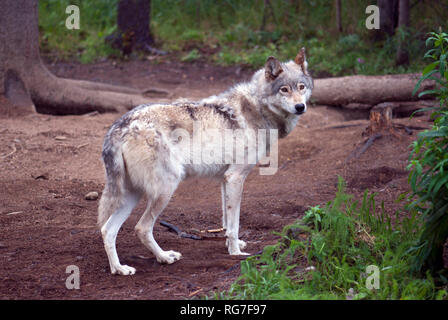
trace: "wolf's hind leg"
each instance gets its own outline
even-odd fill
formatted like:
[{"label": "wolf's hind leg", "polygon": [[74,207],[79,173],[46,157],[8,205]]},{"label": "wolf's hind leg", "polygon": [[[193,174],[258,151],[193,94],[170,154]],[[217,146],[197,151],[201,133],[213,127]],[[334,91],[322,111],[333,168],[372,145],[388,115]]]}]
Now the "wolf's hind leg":
[{"label": "wolf's hind leg", "polygon": [[153,234],[153,229],[156,219],[160,215],[167,205],[172,195],[177,187],[177,184],[169,186],[170,188],[166,192],[162,192],[155,200],[148,200],[148,205],[143,215],[135,227],[136,233],[142,242],[155,256],[158,262],[161,263],[171,264],[181,259],[181,253],[174,251],[166,251],[162,250],[155,240]]},{"label": "wolf's hind leg", "polygon": [[125,265],[121,265],[118,256],[116,249],[116,239],[118,232],[122,225],[129,216],[140,199],[140,195],[129,193],[125,195],[116,197],[110,197],[106,194],[102,196],[105,198],[101,200],[108,203],[103,203],[104,207],[115,208],[115,210],[101,228],[101,229],[105,250],[107,254],[112,274],[131,275],[136,272],[135,268]]}]

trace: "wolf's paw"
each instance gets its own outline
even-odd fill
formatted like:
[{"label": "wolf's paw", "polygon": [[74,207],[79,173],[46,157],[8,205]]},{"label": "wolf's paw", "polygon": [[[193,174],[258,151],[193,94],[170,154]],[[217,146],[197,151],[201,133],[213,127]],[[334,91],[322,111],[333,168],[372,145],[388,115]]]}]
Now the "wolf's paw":
[{"label": "wolf's paw", "polygon": [[117,265],[119,266],[114,266],[111,271],[112,274],[128,275],[132,275],[135,274],[136,270],[135,268],[125,265]]},{"label": "wolf's paw", "polygon": [[238,240],[238,242],[240,250],[242,250],[246,248],[247,247],[247,243],[246,242],[242,240]]},{"label": "wolf's paw", "polygon": [[250,255],[250,253],[243,252],[239,250],[236,250],[232,252],[229,251],[229,254],[232,255],[239,255],[243,256]]},{"label": "wolf's paw", "polygon": [[169,250],[171,251],[164,251],[160,256],[156,258],[159,263],[170,264],[171,264],[181,259],[182,256],[181,253],[175,251]]},{"label": "wolf's paw", "polygon": [[[246,242],[242,240],[238,240],[238,245],[240,250],[242,250],[246,248],[247,247],[247,243]],[[228,248],[229,244],[229,240],[227,239],[226,239],[226,245]]]}]

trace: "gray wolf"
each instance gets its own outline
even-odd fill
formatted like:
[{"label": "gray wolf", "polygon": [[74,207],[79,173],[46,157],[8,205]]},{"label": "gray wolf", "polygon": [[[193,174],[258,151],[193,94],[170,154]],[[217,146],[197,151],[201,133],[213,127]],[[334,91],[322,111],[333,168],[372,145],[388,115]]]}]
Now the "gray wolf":
[{"label": "gray wolf", "polygon": [[[204,134],[206,130],[221,132],[238,131],[243,133],[244,139],[234,140],[233,148],[246,154],[255,150],[257,160],[267,154],[263,152],[273,144],[270,139],[261,140],[264,144],[256,150],[254,135],[249,133],[258,130],[274,130],[280,138],[287,136],[295,127],[300,116],[307,111],[307,103],[313,90],[313,80],[309,73],[305,50],[301,49],[294,60],[282,63],[272,56],[268,58],[264,67],[256,72],[250,81],[238,84],[225,92],[196,102],[178,102],[167,104],[151,104],[138,106],[113,123],[105,138],[102,154],[107,180],[99,205],[98,214],[98,222],[102,235],[112,274],[131,275],[137,271],[132,267],[120,264],[116,249],[116,239],[118,231],[133,209],[143,196],[147,199],[146,209],[135,227],[136,233],[141,241],[154,255],[159,263],[171,264],[181,258],[181,254],[175,251],[163,251],[153,237],[153,229],[155,221],[165,208],[180,182],[190,177],[206,176],[216,178],[221,183],[222,203],[222,223],[227,239],[226,244],[230,255],[244,255],[245,242],[239,239],[239,217],[243,186],[246,177],[256,164],[247,162],[211,162],[191,161],[200,151],[205,149],[215,154],[223,153],[222,139],[213,135]],[[194,139],[201,134],[206,137],[199,142],[199,152],[192,148],[188,136]],[[223,157],[233,154],[233,150],[226,148]]]}]

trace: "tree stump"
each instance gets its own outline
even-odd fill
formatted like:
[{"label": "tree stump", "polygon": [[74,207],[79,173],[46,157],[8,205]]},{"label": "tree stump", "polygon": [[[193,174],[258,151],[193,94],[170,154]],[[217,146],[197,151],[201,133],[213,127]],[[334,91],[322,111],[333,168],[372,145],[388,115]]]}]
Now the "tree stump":
[{"label": "tree stump", "polygon": [[366,131],[369,136],[380,132],[389,131],[393,130],[392,115],[392,110],[391,106],[387,103],[382,103],[372,108],[370,112],[370,123]]}]

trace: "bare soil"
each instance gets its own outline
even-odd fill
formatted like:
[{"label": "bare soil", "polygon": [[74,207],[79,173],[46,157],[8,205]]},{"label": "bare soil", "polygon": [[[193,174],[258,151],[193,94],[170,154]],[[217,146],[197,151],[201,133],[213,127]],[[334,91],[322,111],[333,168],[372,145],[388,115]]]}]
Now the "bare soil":
[{"label": "bare soil", "polygon": [[[238,277],[240,257],[228,256],[223,238],[217,241],[180,238],[157,223],[154,236],[162,248],[181,252],[184,258],[171,265],[160,265],[136,237],[133,229],[144,206],[142,202],[124,225],[117,239],[118,252],[122,262],[137,268],[137,274],[128,277],[111,275],[96,220],[98,202],[84,199],[88,192],[95,191],[101,194],[105,179],[100,156],[103,139],[106,131],[119,114],[99,114],[76,116],[56,116],[40,114],[17,115],[4,98],[0,98],[0,257],[0,299],[175,299],[196,298],[215,290],[224,290]],[[257,167],[246,180],[241,210],[240,237],[248,243],[247,252],[254,253],[279,239],[274,233],[303,215],[307,207],[326,203],[334,197],[339,175],[346,179],[349,192],[360,198],[366,188],[377,193],[377,205],[384,201],[387,212],[392,215],[402,205],[394,202],[400,194],[409,190],[406,170],[409,148],[417,132],[410,136],[404,131],[378,140],[359,158],[346,162],[347,157],[367,139],[361,135],[368,124],[368,119],[348,120],[351,116],[342,110],[315,105],[305,114],[292,134],[280,142],[279,170],[274,176],[261,176]],[[168,91],[170,95],[147,99],[153,101],[182,98],[197,99],[218,93],[233,84],[249,77],[252,71],[237,67],[227,68],[201,64],[137,61],[115,63],[106,61],[90,65],[81,65],[74,63],[57,63],[48,67],[58,76],[99,81],[145,89],[156,88]],[[160,218],[187,231],[221,228],[220,188],[216,182],[209,180],[192,180],[183,183]],[[78,266],[81,274],[81,290],[66,290],[66,268],[69,264]],[[394,119],[395,122],[411,126],[429,127],[428,116],[411,119]]]}]

